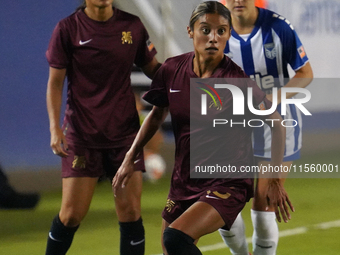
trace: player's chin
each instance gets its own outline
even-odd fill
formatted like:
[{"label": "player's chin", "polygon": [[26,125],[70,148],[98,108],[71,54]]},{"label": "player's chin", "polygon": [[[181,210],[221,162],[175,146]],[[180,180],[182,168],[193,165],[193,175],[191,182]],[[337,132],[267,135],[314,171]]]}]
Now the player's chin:
[{"label": "player's chin", "polygon": [[113,0],[99,0],[99,3],[100,7],[103,7],[101,8],[111,6],[113,2]]},{"label": "player's chin", "polygon": [[207,50],[206,53],[207,58],[211,58],[213,59],[223,57],[223,53],[224,55],[223,51],[219,50]]}]

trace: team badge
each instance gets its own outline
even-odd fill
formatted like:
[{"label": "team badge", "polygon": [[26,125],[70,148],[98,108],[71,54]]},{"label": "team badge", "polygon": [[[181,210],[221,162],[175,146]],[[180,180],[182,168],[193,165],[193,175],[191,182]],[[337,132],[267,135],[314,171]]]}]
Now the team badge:
[{"label": "team badge", "polygon": [[149,38],[146,43],[149,51],[151,52],[154,48],[154,45],[150,40]]},{"label": "team badge", "polygon": [[131,31],[125,32],[124,30],[122,33],[122,44],[128,43],[126,44],[131,44],[133,43],[132,38]]},{"label": "team badge", "polygon": [[300,56],[300,58],[304,58],[306,55],[305,51],[303,46],[301,46],[298,48],[298,52]]},{"label": "team badge", "polygon": [[72,164],[72,168],[79,168],[84,169],[86,165],[86,161],[85,156],[74,156],[74,159]]},{"label": "team badge", "polygon": [[270,44],[266,44],[264,45],[265,51],[265,53],[266,57],[270,59],[274,59],[276,56],[276,49],[274,43],[268,43]]},{"label": "team badge", "polygon": [[166,206],[165,207],[168,212],[172,212],[171,211],[175,205],[175,202],[169,199],[167,199]]},{"label": "team badge", "polygon": [[258,106],[258,109],[261,110],[266,110],[266,106],[263,100]]}]

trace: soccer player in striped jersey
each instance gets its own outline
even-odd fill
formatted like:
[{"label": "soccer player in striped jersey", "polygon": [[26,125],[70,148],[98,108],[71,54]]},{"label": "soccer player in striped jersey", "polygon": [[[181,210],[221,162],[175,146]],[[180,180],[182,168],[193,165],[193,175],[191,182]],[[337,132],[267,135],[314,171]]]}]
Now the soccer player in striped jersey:
[{"label": "soccer player in striped jersey", "polygon": [[[278,88],[278,103],[282,102],[280,87],[297,87],[304,88],[312,81],[313,75],[312,69],[304,48],[298,36],[291,23],[285,18],[269,10],[256,7],[254,0],[226,0],[226,7],[231,11],[233,26],[231,37],[225,49],[225,54],[228,56],[244,70],[246,74],[256,81],[259,87],[266,92],[268,99],[272,101],[272,88]],[[258,178],[251,214],[254,228],[253,239],[253,249],[254,255],[264,255],[275,254],[278,242],[278,227],[275,221],[274,208],[267,208],[266,201],[261,192],[269,187],[266,179]],[[284,166],[289,166],[300,157],[302,120],[300,110],[293,105],[287,104],[287,114],[282,118],[298,124],[294,127],[286,127],[286,142],[284,160]],[[253,135],[253,146],[258,165],[269,165],[271,158],[271,140],[270,129],[267,125],[262,128],[255,128]],[[220,230],[222,237],[231,250],[233,254],[248,254],[247,244],[244,235],[244,224],[240,214],[230,231]],[[293,79],[289,79],[288,64],[295,72]],[[293,97],[295,94],[288,94],[287,97]],[[285,178],[281,178],[282,184]]]}]

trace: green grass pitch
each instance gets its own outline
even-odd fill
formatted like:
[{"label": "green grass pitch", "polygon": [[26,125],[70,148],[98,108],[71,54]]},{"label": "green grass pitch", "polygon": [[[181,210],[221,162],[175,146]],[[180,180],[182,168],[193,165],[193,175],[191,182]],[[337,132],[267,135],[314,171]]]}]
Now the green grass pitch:
[{"label": "green grass pitch", "polygon": [[[288,179],[285,186],[297,211],[292,214],[292,220],[288,223],[279,223],[280,232],[288,234],[280,238],[277,255],[340,255],[340,179],[311,179]],[[37,208],[32,211],[12,211],[0,210],[0,255],[31,255],[44,254],[47,236],[51,221],[60,208],[61,192],[57,191],[43,193],[41,201]],[[119,230],[113,204],[113,199],[110,183],[99,183],[89,212],[75,236],[72,246],[68,253],[76,255],[119,254]],[[161,254],[160,238],[161,212],[165,203],[169,185],[169,178],[164,178],[156,183],[145,183],[143,192],[142,211],[146,235],[146,254]],[[217,232],[204,237],[199,241],[198,246],[206,250],[202,254],[209,255],[229,255],[230,251],[226,247],[222,248],[211,246],[222,242]],[[340,164],[339,155],[340,151],[334,151],[303,158],[295,164],[314,163]],[[252,229],[250,218],[250,208],[249,203],[242,213],[245,220],[247,237],[251,237]]]}]

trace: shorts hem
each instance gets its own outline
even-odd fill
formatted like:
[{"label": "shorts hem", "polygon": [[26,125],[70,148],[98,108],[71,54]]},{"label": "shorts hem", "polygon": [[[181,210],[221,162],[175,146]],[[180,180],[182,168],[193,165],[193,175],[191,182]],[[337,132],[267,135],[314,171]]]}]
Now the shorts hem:
[{"label": "shorts hem", "polygon": [[175,220],[171,219],[169,219],[171,218],[167,216],[167,215],[162,213],[162,217],[164,221],[165,220],[168,224],[170,224]]},{"label": "shorts hem", "polygon": [[[297,151],[292,154],[293,155],[284,156],[283,161],[283,162],[294,161],[300,159],[300,150]],[[271,158],[263,157],[265,156],[254,155],[254,157],[260,159],[264,161],[271,161]]]}]

